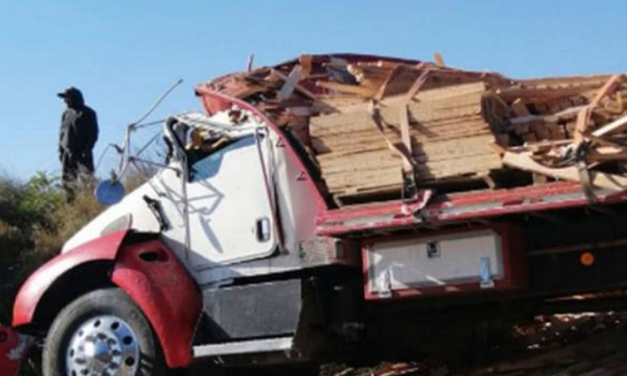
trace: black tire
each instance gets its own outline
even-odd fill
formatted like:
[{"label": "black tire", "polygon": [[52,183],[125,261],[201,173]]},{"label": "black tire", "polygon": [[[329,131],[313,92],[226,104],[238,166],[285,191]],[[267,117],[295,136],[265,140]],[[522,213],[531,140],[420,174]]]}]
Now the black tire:
[{"label": "black tire", "polygon": [[134,332],[139,352],[138,366],[133,376],[162,376],[166,374],[166,369],[159,343],[151,326],[137,305],[121,290],[114,288],[97,290],[82,296],[73,302],[59,313],[48,332],[44,345],[42,364],[43,376],[67,376],[67,356],[71,340],[78,329],[94,318],[105,315],[118,317]]}]

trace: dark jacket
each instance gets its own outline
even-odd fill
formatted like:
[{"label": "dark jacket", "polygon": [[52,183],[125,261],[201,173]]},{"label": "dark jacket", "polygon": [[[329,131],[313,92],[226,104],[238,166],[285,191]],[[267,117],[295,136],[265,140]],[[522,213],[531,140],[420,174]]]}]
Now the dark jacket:
[{"label": "dark jacket", "polygon": [[99,132],[96,112],[84,104],[84,100],[82,94],[79,90],[75,89],[68,92],[68,107],[62,115],[59,145],[59,150],[60,158],[62,162],[66,159],[72,159],[79,163],[84,163],[88,161],[92,161],[92,151],[97,141]]}]

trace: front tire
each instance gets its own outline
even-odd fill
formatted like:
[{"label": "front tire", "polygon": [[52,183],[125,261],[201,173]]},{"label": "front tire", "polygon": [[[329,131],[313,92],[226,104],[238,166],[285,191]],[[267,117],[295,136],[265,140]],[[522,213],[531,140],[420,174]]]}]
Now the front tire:
[{"label": "front tire", "polygon": [[163,376],[166,370],[158,341],[149,323],[141,311],[123,291],[114,288],[97,290],[77,299],[59,313],[52,325],[46,338],[42,362],[43,376]]}]

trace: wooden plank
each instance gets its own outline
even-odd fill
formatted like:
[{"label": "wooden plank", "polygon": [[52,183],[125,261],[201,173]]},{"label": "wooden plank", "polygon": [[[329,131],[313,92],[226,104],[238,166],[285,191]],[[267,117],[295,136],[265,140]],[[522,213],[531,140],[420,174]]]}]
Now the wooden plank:
[{"label": "wooden plank", "polygon": [[621,75],[613,75],[603,86],[598,92],[590,104],[578,113],[576,129],[574,136],[575,144],[577,145],[581,144],[590,122],[592,112],[600,103],[603,98],[608,95],[614,90],[615,86],[622,77]]},{"label": "wooden plank", "polygon": [[434,54],[434,61],[436,65],[436,66],[441,67],[441,68],[446,66],[444,60],[443,56],[438,52],[436,51]]},{"label": "wooden plank", "polygon": [[523,102],[522,99],[519,98],[512,102],[511,107],[515,114],[519,117],[523,117],[530,116],[531,114],[528,110],[526,106]]},{"label": "wooden plank", "polygon": [[586,155],[586,160],[590,163],[596,162],[613,161],[622,161],[627,160],[627,148],[620,146],[600,146],[593,149],[589,151]]},{"label": "wooden plank", "polygon": [[[411,137],[421,141],[439,141],[440,139],[464,137],[474,133],[481,134],[491,131],[490,126],[478,116],[465,116],[467,117],[436,122],[410,122],[410,131]],[[374,122],[366,117],[353,119],[351,122],[341,123],[332,120],[324,124],[323,128],[320,123],[314,124],[310,127],[312,136],[319,139],[330,142],[337,140],[345,144],[349,144],[353,143],[352,139],[347,141],[346,137],[354,137],[373,138],[377,135],[374,131]],[[390,122],[386,117],[386,127],[392,132],[400,134],[401,130],[399,124]],[[311,118],[311,122],[314,123],[314,118]]]},{"label": "wooden plank", "polygon": [[326,81],[317,81],[316,85],[327,89],[344,93],[353,94],[368,98],[372,98],[377,92],[377,90],[370,88],[364,87],[357,85],[351,85],[334,82]]},{"label": "wooden plank", "polygon": [[353,64],[349,64],[347,69],[356,79],[362,86],[368,87],[374,89],[378,89],[383,83],[389,75],[390,71],[389,69],[382,69],[378,67],[366,66],[361,66]]},{"label": "wooden plank", "polygon": [[596,137],[603,137],[609,134],[624,130],[627,126],[627,114],[617,120],[598,129],[592,132],[592,135]]},{"label": "wooden plank", "polygon": [[[352,158],[330,162],[321,160],[320,164],[324,173],[324,177],[331,190],[336,190],[336,187],[348,184],[366,186],[386,185],[396,181],[398,172],[402,166],[400,158],[396,158],[390,151],[383,151],[367,158],[357,155]],[[467,174],[484,173],[494,169],[498,169],[502,167],[500,156],[495,151],[489,153],[464,155],[464,163],[459,163],[459,159],[445,159],[437,161],[426,161],[416,167],[419,180],[443,179]]]},{"label": "wooden plank", "polygon": [[[491,133],[487,132],[483,134],[471,135],[463,138],[445,139],[434,142],[415,142],[413,147],[415,156],[429,155],[433,157],[437,156],[441,156],[445,159],[453,159],[465,153],[489,153],[492,149],[489,144],[495,140]],[[325,146],[330,149],[337,148],[332,152],[319,155],[319,160],[325,160],[333,158],[341,158],[348,155],[359,155],[360,150],[367,152],[386,149],[385,142],[380,138],[373,137],[360,139],[356,143],[347,145],[348,147],[343,150],[341,140],[326,143]],[[401,143],[400,137],[398,136],[391,141]],[[320,142],[320,139],[315,139],[316,142]]]},{"label": "wooden plank", "polygon": [[525,101],[537,101],[548,102],[560,99],[569,98],[574,96],[581,95],[590,89],[590,86],[586,87],[576,86],[571,86],[567,87],[510,87],[497,90],[497,93],[504,101],[511,102],[519,98]]},{"label": "wooden plank", "polygon": [[586,156],[586,160],[590,163],[598,162],[615,161],[623,161],[627,160],[627,151],[623,151],[615,153],[601,153],[594,151],[590,151]]},{"label": "wooden plank", "polygon": [[[301,85],[299,84],[295,86],[295,90],[306,97],[310,98],[311,99],[316,99],[317,95],[308,90]],[[281,80],[285,81],[289,78],[281,72],[276,69],[272,69],[272,74],[273,74],[280,78]]]},{"label": "wooden plank", "polygon": [[592,75],[590,76],[576,76],[554,77],[550,77],[531,79],[519,80],[521,86],[529,88],[538,87],[542,87],[546,88],[549,87],[557,89],[571,87],[586,87],[588,90],[601,87],[612,75]]},{"label": "wooden plank", "polygon": [[[550,168],[542,165],[532,159],[528,153],[518,153],[506,152],[503,158],[503,163],[508,166],[516,168],[525,171],[546,175],[557,179],[578,182],[580,181],[580,176],[576,167],[554,168]],[[590,171],[590,181],[592,185],[598,188],[602,188],[617,191],[622,191],[627,189],[627,178],[617,175],[604,173],[596,171]]]},{"label": "wooden plank", "polygon": [[248,58],[246,69],[246,72],[250,72],[253,70],[254,58],[254,53],[251,53]]},{"label": "wooden plank", "polygon": [[312,64],[313,64],[313,60],[311,55],[308,55],[304,54],[299,57],[299,63],[301,67],[301,79],[305,80],[309,78],[310,78],[313,67]]},{"label": "wooden plank", "polygon": [[284,81],[283,85],[277,94],[277,99],[281,101],[281,100],[285,100],[289,98],[295,90],[298,84],[301,79],[301,69],[300,65],[296,65]]},{"label": "wooden plank", "polygon": [[[410,104],[409,107],[411,121],[423,123],[448,120],[470,115],[481,115],[481,105],[482,95],[476,92],[474,95],[458,97],[454,100],[420,102]],[[339,114],[330,114],[311,118],[312,130],[312,135],[332,127],[338,129],[337,124],[342,126],[357,122],[364,122],[368,116],[368,106],[365,104],[360,104],[353,107],[352,111],[343,111]],[[399,102],[392,105],[384,103],[380,112],[385,121],[389,123],[399,123],[398,114],[398,106],[402,104]]]},{"label": "wooden plank", "polygon": [[389,72],[389,73],[385,80],[377,90],[376,95],[375,93],[374,99],[379,103],[384,97],[388,96],[393,93],[389,90],[392,83],[399,78],[403,71],[401,65]]},{"label": "wooden plank", "polygon": [[[459,85],[436,89],[422,90],[413,98],[413,102],[420,103],[424,103],[429,102],[429,106],[436,108],[453,108],[465,104],[475,103],[477,98],[483,97],[487,90],[485,83],[481,82]],[[407,101],[406,95],[397,95],[383,99],[380,104],[382,111],[389,107],[395,107]],[[347,113],[362,112],[367,110],[367,104],[361,103],[350,106],[345,106],[340,109],[340,113]]]},{"label": "wooden plank", "polygon": [[358,82],[363,86],[375,88],[379,88],[383,83],[393,69],[401,68],[402,72],[392,85],[394,93],[401,94],[407,91],[413,82],[426,70],[432,70],[434,79],[425,84],[425,89],[431,89],[451,86],[475,82],[483,82],[495,88],[511,85],[511,81],[491,72],[484,72],[466,71],[448,68],[439,67],[435,64],[424,63],[417,65],[412,65],[396,63],[380,66],[371,64],[357,63],[348,66],[349,72],[355,76]]},{"label": "wooden plank", "polygon": [[[467,117],[462,121],[453,120],[445,122],[435,123],[410,123],[410,136],[422,142],[435,142],[444,139],[451,139],[463,137],[474,134],[482,134],[490,132],[489,125],[478,117]],[[356,137],[361,138],[374,139],[377,134],[373,132],[372,123],[367,120],[363,122],[350,123],[346,125],[346,129],[331,129],[327,131],[322,131],[318,128],[311,132],[312,136],[324,141],[325,142],[333,142],[338,141],[345,144],[350,144],[354,141],[347,142],[345,137]],[[400,132],[398,125],[388,123],[387,127],[393,132]]]},{"label": "wooden plank", "polygon": [[550,131],[547,126],[547,125],[542,122],[538,123],[533,123],[531,126],[531,130],[536,136],[538,140],[548,140],[552,139],[552,136]]}]

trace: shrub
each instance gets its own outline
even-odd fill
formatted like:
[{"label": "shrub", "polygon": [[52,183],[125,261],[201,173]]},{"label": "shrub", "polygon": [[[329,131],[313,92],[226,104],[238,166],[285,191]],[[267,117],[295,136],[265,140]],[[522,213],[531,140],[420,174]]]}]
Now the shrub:
[{"label": "shrub", "polygon": [[38,173],[25,184],[21,184],[7,177],[0,177],[0,322],[9,322],[12,303],[18,288],[28,276],[40,265],[58,253],[64,242],[81,227],[103,210],[92,196],[90,186],[79,187],[75,199],[70,203],[66,203],[64,193],[57,178],[52,177],[45,173]]}]

